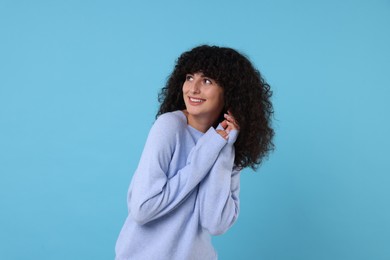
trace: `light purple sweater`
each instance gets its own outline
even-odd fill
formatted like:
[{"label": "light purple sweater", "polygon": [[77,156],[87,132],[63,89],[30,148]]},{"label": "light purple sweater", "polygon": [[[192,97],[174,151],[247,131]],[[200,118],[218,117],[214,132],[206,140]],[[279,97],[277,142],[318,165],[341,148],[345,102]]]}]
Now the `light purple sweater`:
[{"label": "light purple sweater", "polygon": [[217,259],[217,255],[211,243],[211,235],[218,235],[227,231],[236,220],[239,212],[239,170],[234,170],[234,143],[239,133],[234,130],[230,132],[228,140],[223,139],[212,127],[204,134],[187,124],[186,117],[181,110],[161,115],[156,121],[150,131],[137,169],[131,182],[128,194],[128,202],[129,214],[120,233],[115,249],[117,260],[131,259],[140,260],[178,260],[197,259],[202,260]]}]

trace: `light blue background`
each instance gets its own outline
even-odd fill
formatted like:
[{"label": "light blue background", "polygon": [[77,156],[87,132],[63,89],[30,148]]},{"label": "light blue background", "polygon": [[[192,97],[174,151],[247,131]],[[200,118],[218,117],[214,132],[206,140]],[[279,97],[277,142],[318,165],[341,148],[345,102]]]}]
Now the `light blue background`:
[{"label": "light blue background", "polygon": [[307,260],[316,259],[372,259],[379,260],[390,259],[390,121],[390,4],[389,0],[367,1],[76,1],[32,1],[0,0],[0,259],[113,259],[115,242],[126,215],[126,196],[127,188],[158,106],[157,96],[180,53],[202,43],[231,46],[247,54],[263,73],[274,91],[276,150],[256,174],[246,169],[242,175],[241,212],[239,220],[227,234],[213,239],[221,259]]}]

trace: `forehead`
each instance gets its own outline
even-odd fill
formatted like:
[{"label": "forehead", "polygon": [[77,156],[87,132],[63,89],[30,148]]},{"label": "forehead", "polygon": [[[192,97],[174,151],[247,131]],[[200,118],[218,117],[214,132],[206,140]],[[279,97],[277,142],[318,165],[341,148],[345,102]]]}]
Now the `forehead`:
[{"label": "forehead", "polygon": [[211,76],[206,74],[202,71],[199,71],[195,72],[190,72],[186,74],[194,75],[204,78],[204,77],[216,80],[214,79],[215,78]]},{"label": "forehead", "polygon": [[202,77],[206,77],[204,73],[201,71],[197,71],[199,72],[191,72],[186,74],[194,75]]}]

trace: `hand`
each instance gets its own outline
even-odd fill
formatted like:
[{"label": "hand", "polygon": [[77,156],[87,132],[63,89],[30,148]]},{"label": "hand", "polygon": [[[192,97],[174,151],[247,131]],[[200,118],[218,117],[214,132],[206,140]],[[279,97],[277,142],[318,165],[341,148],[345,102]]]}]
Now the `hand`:
[{"label": "hand", "polygon": [[228,138],[228,133],[224,130],[217,129],[216,132],[221,135],[221,137],[225,139],[226,141]]},{"label": "hand", "polygon": [[[223,124],[222,126],[228,133],[232,130],[238,130],[239,132],[239,126],[236,121],[234,117],[230,111],[228,111],[228,114],[224,114],[225,120],[221,123]],[[223,125],[226,124],[226,127]]]},{"label": "hand", "polygon": [[227,140],[229,135],[230,131],[235,130],[239,131],[239,127],[234,117],[230,111],[228,111],[228,114],[224,114],[225,120],[220,123],[222,124],[220,124],[223,129],[217,129],[217,133],[221,135],[223,138]]}]

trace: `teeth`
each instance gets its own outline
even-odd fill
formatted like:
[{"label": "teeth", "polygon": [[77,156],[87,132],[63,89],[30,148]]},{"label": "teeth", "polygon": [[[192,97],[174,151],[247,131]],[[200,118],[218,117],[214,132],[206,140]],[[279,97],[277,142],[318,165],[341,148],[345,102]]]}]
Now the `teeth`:
[{"label": "teeth", "polygon": [[192,98],[189,99],[193,102],[195,102],[199,103],[204,102],[204,100]]}]

